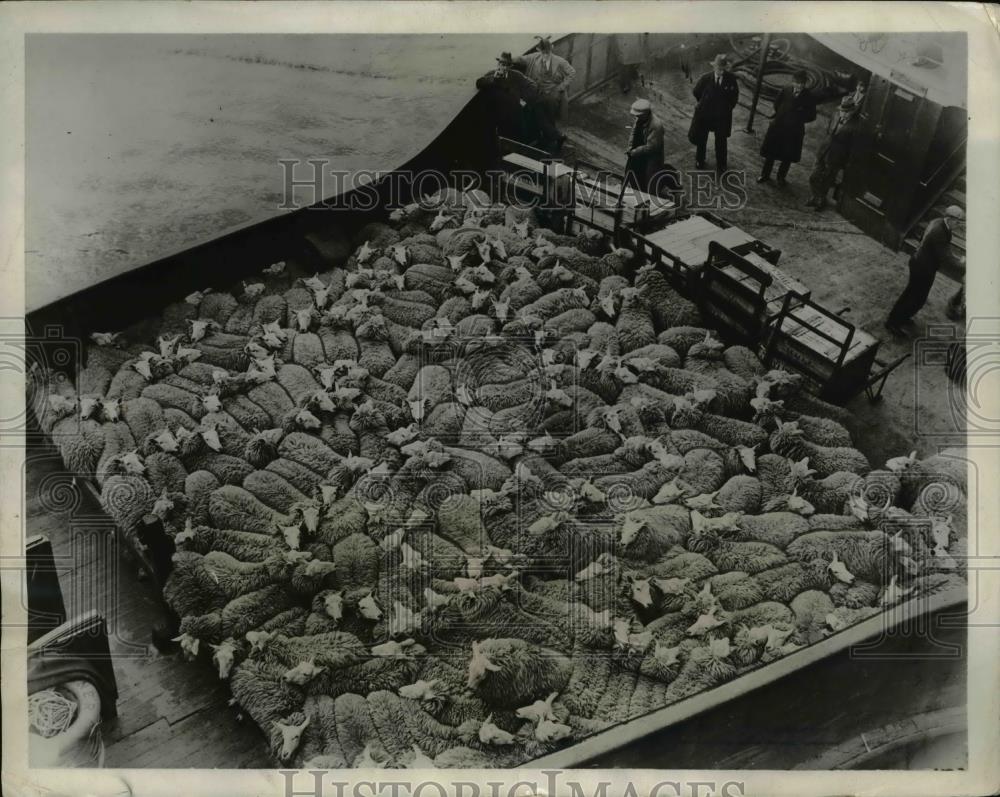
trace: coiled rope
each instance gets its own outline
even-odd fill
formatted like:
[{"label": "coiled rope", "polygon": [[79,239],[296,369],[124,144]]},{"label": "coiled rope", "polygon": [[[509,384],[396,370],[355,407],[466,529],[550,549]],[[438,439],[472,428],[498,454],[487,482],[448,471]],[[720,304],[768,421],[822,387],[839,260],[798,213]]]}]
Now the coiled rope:
[{"label": "coiled rope", "polygon": [[47,739],[66,731],[72,723],[75,717],[78,705],[76,700],[63,694],[55,689],[49,689],[36,692],[30,695],[28,699],[28,714],[31,727],[41,736]]}]

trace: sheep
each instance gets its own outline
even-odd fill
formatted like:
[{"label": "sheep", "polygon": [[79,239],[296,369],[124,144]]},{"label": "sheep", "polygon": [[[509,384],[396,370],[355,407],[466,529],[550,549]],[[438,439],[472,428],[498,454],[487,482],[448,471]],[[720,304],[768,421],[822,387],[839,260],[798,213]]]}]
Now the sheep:
[{"label": "sheep", "polygon": [[687,510],[673,505],[665,505],[632,510],[624,514],[621,520],[619,543],[626,552],[629,557],[641,561],[652,562],[656,561],[673,546],[684,541],[691,530],[690,517]]},{"label": "sheep", "polygon": [[649,305],[656,330],[662,332],[670,328],[688,326],[698,326],[701,322],[701,314],[696,304],[681,296],[667,281],[663,274],[652,267],[640,269],[636,276],[635,287],[641,290]]},{"label": "sheep", "polygon": [[521,639],[490,639],[473,642],[471,658],[468,667],[469,675],[467,685],[490,705],[499,708],[515,708],[541,696],[562,691],[568,682],[572,669],[571,661],[560,653],[533,645]]},{"label": "sheep", "polygon": [[193,653],[197,655],[199,641],[219,642],[229,637],[241,637],[248,631],[252,630],[277,614],[292,607],[293,603],[291,594],[280,585],[271,585],[261,589],[243,594],[227,602],[221,609],[200,615],[187,615],[182,617],[179,629],[182,638],[193,640]]}]

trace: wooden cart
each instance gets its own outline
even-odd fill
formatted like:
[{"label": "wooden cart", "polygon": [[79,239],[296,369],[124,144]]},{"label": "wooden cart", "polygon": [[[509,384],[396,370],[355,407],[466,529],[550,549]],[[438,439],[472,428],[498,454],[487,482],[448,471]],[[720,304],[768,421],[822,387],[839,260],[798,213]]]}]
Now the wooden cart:
[{"label": "wooden cart", "polygon": [[677,205],[672,200],[649,194],[628,185],[623,186],[621,178],[609,176],[608,172],[589,162],[578,160],[575,164],[573,176],[573,191],[574,221],[584,226],[596,229],[611,236],[614,241],[619,242],[622,228],[642,229],[652,224],[664,224],[677,212]]},{"label": "wooden cart", "polygon": [[792,294],[787,294],[781,311],[771,324],[771,329],[763,348],[763,359],[766,365],[778,363],[803,374],[820,398],[836,403],[843,403],[864,390],[872,401],[879,400],[889,374],[908,357],[908,353],[890,362],[882,362],[876,358],[880,342],[872,335],[811,300],[798,301]]},{"label": "wooden cart", "polygon": [[632,228],[624,228],[621,235],[622,244],[634,250],[640,259],[656,265],[677,289],[693,298],[698,289],[699,274],[708,262],[710,243],[716,242],[738,253],[752,252],[775,265],[779,260],[780,250],[773,249],[750,234],[709,212],[699,212],[676,218],[652,232],[641,232]]},{"label": "wooden cart", "polygon": [[809,299],[811,294],[808,288],[776,267],[771,261],[758,253],[757,242],[744,243],[733,249],[713,239],[708,246],[709,256],[704,268],[698,273],[699,279],[696,294],[698,302],[702,309],[724,333],[752,347],[757,346],[766,336],[772,323],[787,306],[796,307],[801,302]]}]

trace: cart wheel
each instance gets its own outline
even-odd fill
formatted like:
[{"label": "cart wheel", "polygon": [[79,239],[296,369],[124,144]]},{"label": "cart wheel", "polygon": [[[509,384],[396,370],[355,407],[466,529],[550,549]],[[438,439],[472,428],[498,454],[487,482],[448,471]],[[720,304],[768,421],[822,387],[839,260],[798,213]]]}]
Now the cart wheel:
[{"label": "cart wheel", "polygon": [[796,765],[794,769],[882,769],[911,768],[910,762],[918,758],[921,764],[911,767],[922,769],[960,769],[967,766],[967,717],[964,705],[951,708],[923,713],[860,733],[814,758]]}]

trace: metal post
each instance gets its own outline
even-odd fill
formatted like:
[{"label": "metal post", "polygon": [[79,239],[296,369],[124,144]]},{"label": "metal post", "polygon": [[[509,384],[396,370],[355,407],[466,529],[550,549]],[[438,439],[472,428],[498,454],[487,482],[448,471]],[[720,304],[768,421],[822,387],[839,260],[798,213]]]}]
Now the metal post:
[{"label": "metal post", "polygon": [[761,56],[751,105],[745,132],[753,133],[753,123],[759,98],[771,40],[771,34],[764,33],[761,44]]}]

